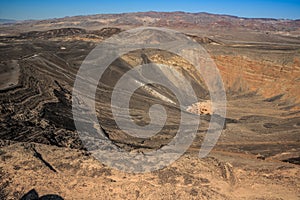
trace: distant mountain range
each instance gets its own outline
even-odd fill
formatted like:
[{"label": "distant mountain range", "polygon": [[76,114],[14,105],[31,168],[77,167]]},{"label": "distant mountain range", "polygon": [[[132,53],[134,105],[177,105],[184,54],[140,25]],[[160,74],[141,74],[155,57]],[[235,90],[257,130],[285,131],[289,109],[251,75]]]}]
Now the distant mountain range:
[{"label": "distant mountain range", "polygon": [[18,22],[16,21],[18,20],[8,19],[0,19],[0,24],[10,24]]},{"label": "distant mountain range", "polygon": [[[17,23],[18,27],[17,29],[21,31],[26,31],[51,29],[71,27],[90,29],[97,29],[105,27],[119,27],[123,28],[144,26],[161,27],[171,28],[183,30],[219,30],[224,31],[228,30],[237,31],[247,31],[280,32],[290,33],[300,31],[300,19],[296,20],[264,18],[243,18],[234,16],[213,14],[203,12],[197,13],[175,12],[157,12],[151,11],[149,12],[123,13],[119,14],[101,14],[81,16],[77,16],[40,20],[26,20],[21,23]],[[0,24],[12,24],[18,22],[14,20],[9,20],[1,19]]]},{"label": "distant mountain range", "polygon": [[191,28],[223,28],[232,29],[238,28],[255,30],[282,31],[292,31],[298,29],[300,26],[300,20],[270,19],[272,18],[243,18],[227,15],[220,15],[201,12],[201,13],[172,12],[171,12],[152,12],[125,13],[119,14],[100,14],[84,16],[77,16],[54,19],[43,20],[38,23],[46,22],[57,25],[61,24],[63,26],[67,24],[69,26],[75,25],[84,27],[113,25],[116,26],[145,26]]}]

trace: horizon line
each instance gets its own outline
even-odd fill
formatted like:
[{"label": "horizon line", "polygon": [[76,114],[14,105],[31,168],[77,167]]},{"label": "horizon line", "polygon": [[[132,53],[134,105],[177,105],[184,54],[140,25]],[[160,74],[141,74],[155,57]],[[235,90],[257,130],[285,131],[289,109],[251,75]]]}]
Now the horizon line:
[{"label": "horizon line", "polygon": [[10,20],[18,22],[33,21],[39,21],[55,19],[60,19],[67,18],[84,16],[103,15],[111,15],[126,14],[145,13],[152,13],[150,12],[159,13],[176,13],[195,14],[203,14],[214,15],[225,16],[243,19],[249,19],[276,20],[286,20],[295,21],[300,20],[300,18],[294,18],[296,19],[288,18],[284,18],[264,17],[247,17],[229,14],[221,13],[212,13],[203,11],[201,12],[193,12],[176,10],[172,11],[160,11],[148,10],[150,11],[145,11],[121,12],[101,13],[92,13],[86,14],[72,15],[70,16],[68,15],[60,17],[41,18],[23,19],[4,18],[0,18],[0,20]]}]

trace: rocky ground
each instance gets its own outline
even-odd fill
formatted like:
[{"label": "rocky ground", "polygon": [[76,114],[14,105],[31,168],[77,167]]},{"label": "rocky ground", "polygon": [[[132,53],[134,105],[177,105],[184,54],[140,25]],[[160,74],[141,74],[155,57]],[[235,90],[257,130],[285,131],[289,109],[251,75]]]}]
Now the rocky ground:
[{"label": "rocky ground", "polygon": [[[247,27],[247,35],[240,36],[242,30],[237,30],[232,27],[221,32],[216,28],[204,33],[204,29],[197,30],[194,25],[189,25],[187,30],[181,25],[169,27],[180,29],[204,47],[210,54],[220,70],[227,93],[227,109],[226,124],[217,144],[208,157],[201,159],[197,155],[210,119],[211,111],[208,92],[202,80],[185,60],[168,52],[153,49],[131,52],[116,60],[107,71],[97,91],[96,107],[101,125],[107,135],[114,143],[128,151],[147,151],[159,148],[169,142],[177,132],[179,120],[178,113],[180,108],[165,101],[159,97],[164,96],[175,101],[174,95],[167,90],[156,85],[138,90],[131,102],[133,119],[139,124],[149,123],[149,118],[145,110],[155,102],[165,106],[168,114],[167,122],[161,132],[149,139],[133,138],[123,133],[116,126],[110,110],[110,97],[114,84],[124,72],[137,65],[154,62],[169,65],[182,72],[198,89],[197,95],[199,102],[192,103],[188,111],[201,114],[202,123],[198,130],[198,135],[186,154],[171,165],[161,170],[143,174],[132,174],[118,171],[95,160],[85,149],[75,130],[72,113],[72,90],[77,71],[87,54],[98,44],[105,39],[127,28],[130,24],[122,23],[114,28],[98,28],[93,30],[80,27],[70,28],[63,28],[43,20],[41,23],[33,22],[31,31],[20,31],[20,26],[29,27],[28,23],[16,25],[3,25],[0,30],[8,29],[0,38],[0,100],[1,104],[0,125],[0,167],[1,171],[0,198],[19,199],[31,190],[36,190],[30,194],[42,196],[54,194],[66,199],[262,199],[299,199],[300,120],[300,95],[299,90],[300,64],[299,60],[300,42],[297,33],[297,22],[276,22],[261,31]],[[278,34],[283,24],[288,25],[294,30],[284,30],[291,35]],[[172,75],[164,72],[165,78],[172,79]],[[261,26],[268,22],[260,20]],[[248,26],[254,21],[247,21]]]},{"label": "rocky ground", "polygon": [[[37,144],[19,143],[1,148],[1,167],[7,172],[5,180],[10,183],[6,190],[11,192],[8,199],[19,198],[33,188],[41,195],[55,194],[67,199],[172,199],[176,198],[183,199],[264,199],[268,200],[279,199],[299,199],[299,167],[292,164],[270,160],[258,160],[256,156],[234,153],[214,151],[206,159],[198,159],[196,152],[190,151],[170,166],[161,170],[143,174],[128,174],[110,168],[89,156],[83,151],[53,146]],[[37,157],[37,153],[41,155],[43,159]]]}]

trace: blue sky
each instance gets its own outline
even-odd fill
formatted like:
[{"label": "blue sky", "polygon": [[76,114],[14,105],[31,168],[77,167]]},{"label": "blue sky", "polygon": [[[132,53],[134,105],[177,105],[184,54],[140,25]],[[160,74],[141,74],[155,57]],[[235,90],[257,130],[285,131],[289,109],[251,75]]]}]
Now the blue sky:
[{"label": "blue sky", "polygon": [[175,11],[198,12],[206,12],[220,14],[226,14],[244,17],[282,18],[289,19],[300,19],[300,0],[253,0],[249,1],[241,0],[205,0],[207,1],[199,0],[151,0],[144,1],[140,0],[125,0],[121,1],[111,0],[87,0],[85,1],[73,0],[10,0],[0,0],[0,18],[21,20],[28,19],[40,19],[55,18],[67,16],[84,15],[90,14],[113,13],[135,12],[146,11]]}]

